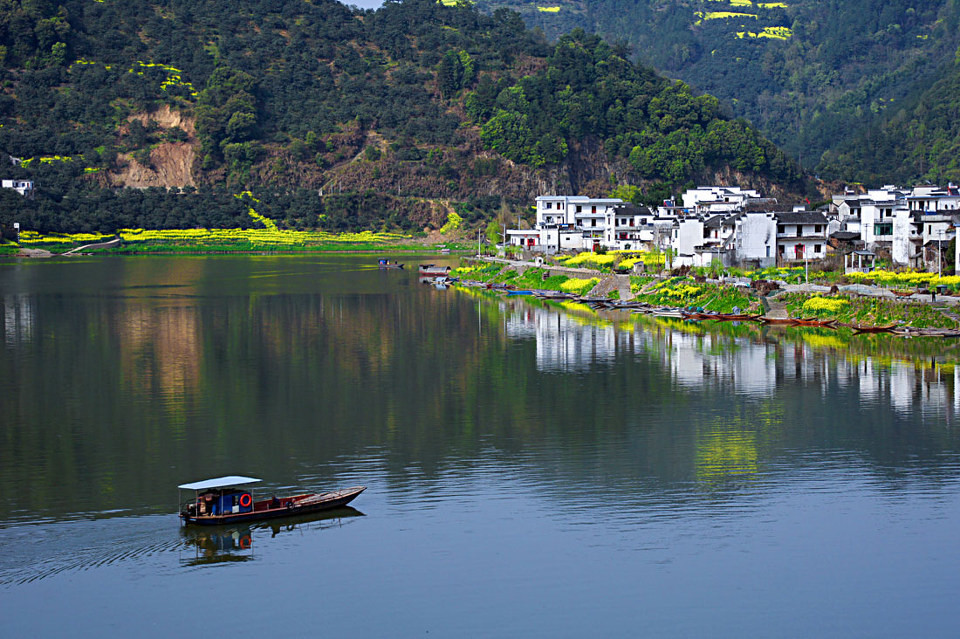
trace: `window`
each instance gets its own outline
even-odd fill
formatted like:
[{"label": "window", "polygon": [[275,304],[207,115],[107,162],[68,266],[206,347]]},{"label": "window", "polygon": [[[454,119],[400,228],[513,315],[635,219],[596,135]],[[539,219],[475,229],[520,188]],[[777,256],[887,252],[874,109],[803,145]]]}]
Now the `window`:
[{"label": "window", "polygon": [[582,206],[580,205],[576,205],[576,207],[575,211],[578,213],[582,212]]},{"label": "window", "polygon": [[593,205],[592,208],[592,213],[596,213],[597,212],[597,208],[596,205]]},{"label": "window", "polygon": [[885,223],[879,223],[875,225],[875,236],[891,236],[893,224],[889,222]]},{"label": "window", "polygon": [[546,202],[545,204],[545,208],[547,209],[551,209],[552,207],[552,202]]},{"label": "window", "polygon": [[818,234],[822,233],[823,229],[823,226],[821,225],[815,225],[814,230],[815,233]]},{"label": "window", "polygon": [[820,244],[815,244],[814,246],[814,250],[813,252],[818,254],[822,252],[822,245]]},{"label": "window", "polygon": [[596,227],[597,225],[597,221],[596,219],[592,219],[591,221],[591,225],[592,227]]}]

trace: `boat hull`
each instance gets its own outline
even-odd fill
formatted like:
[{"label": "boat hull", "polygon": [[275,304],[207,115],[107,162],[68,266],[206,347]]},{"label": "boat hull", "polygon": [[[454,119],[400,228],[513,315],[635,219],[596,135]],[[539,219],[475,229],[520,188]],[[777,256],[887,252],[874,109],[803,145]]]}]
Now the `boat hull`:
[{"label": "boat hull", "polygon": [[180,516],[185,525],[219,525],[266,520],[314,513],[341,507],[347,505],[367,488],[359,486],[318,495],[309,494],[283,498],[278,500],[278,505],[274,505],[271,500],[256,502],[252,511],[240,513],[229,513],[221,515],[193,515],[187,512],[181,512]]}]

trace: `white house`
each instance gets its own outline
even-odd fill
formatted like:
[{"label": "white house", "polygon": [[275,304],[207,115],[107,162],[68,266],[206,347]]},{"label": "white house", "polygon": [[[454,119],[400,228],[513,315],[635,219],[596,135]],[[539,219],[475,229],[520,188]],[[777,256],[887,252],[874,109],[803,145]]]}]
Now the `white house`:
[{"label": "white house", "polygon": [[591,198],[584,196],[572,196],[554,195],[536,197],[537,220],[535,228],[541,232],[536,243],[531,246],[529,237],[510,233],[511,242],[525,240],[527,247],[543,250],[594,250],[603,246],[608,225],[615,225],[615,219],[612,208],[624,205],[623,201],[617,198]]},{"label": "white house", "polygon": [[0,181],[0,185],[3,188],[8,188],[16,190],[21,195],[26,196],[32,193],[34,189],[34,182],[31,180],[5,180]]},{"label": "white house", "polygon": [[670,240],[672,247],[675,252],[674,266],[702,266],[702,260],[697,249],[703,245],[704,231],[704,224],[700,218],[691,217],[679,219],[673,222]]},{"label": "white house", "polygon": [[647,207],[639,207],[631,203],[625,203],[606,207],[606,214],[603,244],[606,248],[617,250],[637,250],[654,240],[654,230],[652,226],[653,214]]},{"label": "white house", "polygon": [[906,200],[870,200],[860,200],[860,218],[861,238],[868,248],[880,242],[893,242],[893,224],[896,213],[900,210],[906,210]]},{"label": "white house", "polygon": [[909,210],[902,208],[897,210],[894,216],[891,241],[891,258],[895,264],[913,266],[919,254],[916,245],[920,240],[913,220],[914,216]]},{"label": "white house", "polygon": [[934,213],[947,211],[960,212],[960,188],[950,182],[947,187],[929,186],[919,186],[914,188],[906,198],[910,211],[918,211],[926,213]]},{"label": "white house", "polygon": [[827,236],[827,219],[821,212],[803,211],[781,212],[775,214],[777,225],[777,259],[779,263],[812,259],[822,259],[826,256]]},{"label": "white house", "polygon": [[755,262],[760,269],[776,265],[778,240],[777,233],[777,221],[775,213],[759,212],[747,212],[736,220],[735,242],[736,256],[740,262]]},{"label": "white house", "polygon": [[683,208],[698,213],[715,213],[734,212],[742,210],[749,199],[757,199],[761,197],[758,191],[736,187],[709,186],[690,189],[682,195]]}]

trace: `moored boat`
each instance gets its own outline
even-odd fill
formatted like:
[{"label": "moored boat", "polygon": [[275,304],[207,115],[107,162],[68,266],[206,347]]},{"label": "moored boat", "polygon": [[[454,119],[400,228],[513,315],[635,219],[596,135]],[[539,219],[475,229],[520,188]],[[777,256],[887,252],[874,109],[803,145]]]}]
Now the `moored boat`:
[{"label": "moored boat", "polygon": [[683,314],[681,310],[676,308],[665,307],[654,309],[651,313],[651,315],[658,317],[676,318],[683,319]]},{"label": "moored boat", "polygon": [[795,318],[794,323],[799,326],[808,326],[832,328],[836,328],[836,320],[831,319],[827,320],[823,320],[815,318]]},{"label": "moored boat", "polygon": [[194,490],[193,500],[180,501],[180,516],[184,524],[214,525],[263,520],[317,512],[347,505],[367,488],[360,486],[323,493],[308,493],[279,498],[274,496],[269,499],[255,501],[251,492],[244,487],[263,480],[242,476],[227,476],[179,485],[179,490]]},{"label": "moored boat", "polygon": [[439,266],[435,264],[419,264],[419,273],[421,277],[436,277],[445,276],[450,272],[451,268],[450,266]]},{"label": "moored boat", "polygon": [[771,325],[796,325],[798,321],[794,318],[778,318],[762,316],[758,319],[761,323]]},{"label": "moored boat", "polygon": [[855,333],[879,333],[890,332],[897,327],[897,324],[891,324],[878,326],[854,324],[841,324],[845,327],[852,328]]},{"label": "moored boat", "polygon": [[380,259],[378,262],[378,268],[383,269],[404,269],[404,263],[392,262],[386,259]]}]

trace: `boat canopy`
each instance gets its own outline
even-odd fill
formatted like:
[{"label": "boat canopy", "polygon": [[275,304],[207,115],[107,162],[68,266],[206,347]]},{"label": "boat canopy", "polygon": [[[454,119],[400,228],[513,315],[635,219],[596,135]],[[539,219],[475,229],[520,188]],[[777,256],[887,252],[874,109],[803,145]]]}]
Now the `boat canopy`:
[{"label": "boat canopy", "polygon": [[185,484],[178,486],[179,489],[196,490],[217,489],[215,488],[231,487],[255,483],[263,481],[260,479],[242,476],[226,476]]}]

